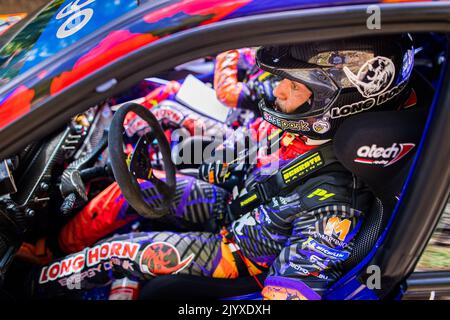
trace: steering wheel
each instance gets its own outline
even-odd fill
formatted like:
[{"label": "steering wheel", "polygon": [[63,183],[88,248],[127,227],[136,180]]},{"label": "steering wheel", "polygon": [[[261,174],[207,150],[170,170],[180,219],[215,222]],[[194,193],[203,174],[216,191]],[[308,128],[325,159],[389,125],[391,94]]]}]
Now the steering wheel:
[{"label": "steering wheel", "polygon": [[[176,184],[176,169],[174,163],[172,162],[170,146],[162,129],[156,117],[146,108],[136,103],[127,103],[120,108],[115,114],[111,123],[108,137],[109,151],[112,170],[115,178],[125,198],[132,207],[142,216],[148,218],[159,218],[169,213],[170,209],[170,202],[175,194]],[[149,125],[151,131],[143,135],[139,140],[135,147],[133,152],[128,157],[124,152],[124,129],[123,122],[129,112],[133,112],[136,114]],[[166,182],[162,181],[154,175],[148,149],[156,138],[160,150],[166,178]],[[153,184],[158,192],[162,197],[162,205],[157,208],[153,208],[145,200],[139,185],[138,179],[149,181]]]}]

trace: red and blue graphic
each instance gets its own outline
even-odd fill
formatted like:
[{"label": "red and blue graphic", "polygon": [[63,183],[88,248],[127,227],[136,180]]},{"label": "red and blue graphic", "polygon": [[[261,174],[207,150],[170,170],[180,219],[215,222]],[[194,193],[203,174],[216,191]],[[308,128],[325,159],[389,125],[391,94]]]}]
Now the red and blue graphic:
[{"label": "red and blue graphic", "polygon": [[181,261],[179,251],[172,244],[165,242],[156,242],[151,244],[150,244],[145,248],[141,254],[140,263],[141,271],[151,275],[161,275],[176,274],[189,265],[192,261],[194,257],[193,253]]},{"label": "red and blue graphic", "polygon": [[27,56],[26,61],[20,71],[22,73],[84,38],[93,33],[104,25],[116,19],[137,7],[137,0],[120,0],[112,1],[90,0],[77,0],[79,1],[68,0],[62,1],[60,0],[61,4],[55,12],[34,46],[29,52]]}]

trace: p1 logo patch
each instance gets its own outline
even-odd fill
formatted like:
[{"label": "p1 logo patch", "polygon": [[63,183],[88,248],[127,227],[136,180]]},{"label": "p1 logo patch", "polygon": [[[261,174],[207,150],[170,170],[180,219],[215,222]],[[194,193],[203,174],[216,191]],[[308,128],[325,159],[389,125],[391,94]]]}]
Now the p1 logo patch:
[{"label": "p1 logo patch", "polygon": [[318,188],[317,189],[307,196],[307,198],[311,198],[318,197],[318,200],[321,201],[325,200],[334,196],[336,194],[332,193],[331,193],[324,189]]}]

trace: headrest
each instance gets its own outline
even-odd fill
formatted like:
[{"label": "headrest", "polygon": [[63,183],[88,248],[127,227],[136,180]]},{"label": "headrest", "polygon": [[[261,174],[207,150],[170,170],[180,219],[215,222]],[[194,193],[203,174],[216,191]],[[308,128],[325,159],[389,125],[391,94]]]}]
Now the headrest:
[{"label": "headrest", "polygon": [[421,108],[415,108],[399,111],[367,112],[348,118],[339,128],[334,139],[334,149],[337,158],[344,167],[366,182],[375,195],[383,201],[395,202],[395,197],[399,195],[421,138],[426,119],[426,111]]}]

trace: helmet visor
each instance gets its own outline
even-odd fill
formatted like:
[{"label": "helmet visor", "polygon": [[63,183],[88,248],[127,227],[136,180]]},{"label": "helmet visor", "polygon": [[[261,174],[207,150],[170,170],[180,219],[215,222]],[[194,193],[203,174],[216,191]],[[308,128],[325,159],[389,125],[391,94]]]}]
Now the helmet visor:
[{"label": "helmet visor", "polygon": [[326,112],[338,96],[340,91],[339,87],[326,71],[324,67],[292,59],[287,53],[282,53],[275,56],[269,52],[264,48],[257,50],[257,63],[258,67],[265,71],[272,73],[282,78],[301,83],[307,87],[312,93],[310,108],[299,108],[297,112],[305,118],[322,114]]}]

